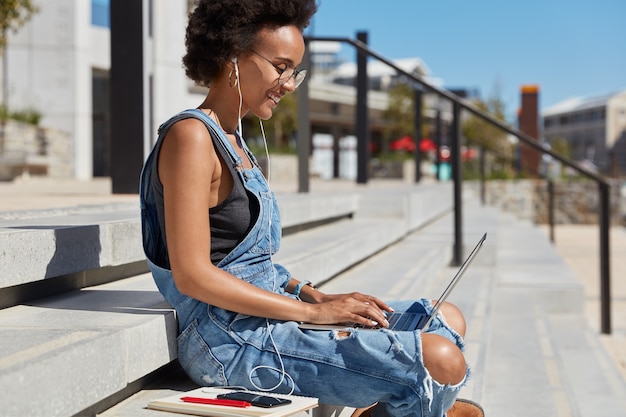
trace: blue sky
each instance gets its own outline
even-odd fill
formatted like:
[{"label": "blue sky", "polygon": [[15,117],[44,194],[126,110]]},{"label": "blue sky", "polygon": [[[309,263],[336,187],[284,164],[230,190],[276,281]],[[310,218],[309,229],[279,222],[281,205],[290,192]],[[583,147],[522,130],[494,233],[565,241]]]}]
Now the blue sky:
[{"label": "blue sky", "polygon": [[[520,104],[520,85],[537,83],[540,87],[540,105],[542,109],[574,96],[597,96],[626,89],[626,0],[527,0],[523,1],[489,0],[435,0],[426,2],[421,0],[318,0],[320,7],[307,33],[316,36],[334,36],[355,38],[358,31],[364,30],[368,32],[370,47],[385,57],[392,58],[420,57],[430,69],[433,77],[442,79],[445,87],[454,88],[461,87],[478,89],[483,98],[495,96],[504,101],[508,117],[513,118]],[[342,54],[348,60],[355,60],[355,50],[347,45]]]}]

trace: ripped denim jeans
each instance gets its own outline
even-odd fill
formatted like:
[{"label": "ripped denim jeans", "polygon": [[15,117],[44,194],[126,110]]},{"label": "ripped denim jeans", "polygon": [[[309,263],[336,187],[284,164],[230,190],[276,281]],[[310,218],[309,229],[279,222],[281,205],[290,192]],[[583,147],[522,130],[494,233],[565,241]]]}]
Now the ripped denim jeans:
[{"label": "ripped denim jeans", "polygon": [[[320,403],[364,408],[378,401],[375,415],[406,417],[413,416],[441,416],[450,408],[467,379],[454,386],[440,384],[431,377],[423,364],[421,349],[421,331],[398,332],[386,330],[370,331],[355,329],[322,331],[316,330],[301,330],[295,322],[280,322],[241,315],[208,306],[209,320],[193,320],[179,339],[179,360],[195,382],[201,385],[236,385],[255,390],[267,390],[284,393],[293,392],[298,395],[319,397]],[[438,317],[432,321],[427,332],[440,334],[453,341],[462,350],[462,339]],[[395,311],[405,311],[413,302],[390,302]],[[429,313],[432,308],[430,300],[420,300]],[[210,345],[200,335],[209,335]]]}]

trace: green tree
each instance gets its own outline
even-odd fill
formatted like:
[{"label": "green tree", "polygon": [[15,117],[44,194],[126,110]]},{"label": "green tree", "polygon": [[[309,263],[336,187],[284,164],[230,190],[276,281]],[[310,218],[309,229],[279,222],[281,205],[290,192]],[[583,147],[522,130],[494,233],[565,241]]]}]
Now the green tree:
[{"label": "green tree", "polygon": [[387,140],[393,140],[406,135],[415,137],[415,125],[414,121],[415,109],[415,102],[414,91],[409,84],[403,83],[397,85],[389,90],[389,103],[387,108],[384,112],[383,116],[388,123],[385,129],[384,135]]},{"label": "green tree", "polygon": [[564,157],[568,158],[572,158],[572,152],[571,145],[565,138],[561,137],[557,137],[551,141],[551,149],[556,153]]},{"label": "green tree", "polygon": [[391,88],[388,93],[389,100],[387,109],[383,112],[383,117],[387,123],[383,135],[382,151],[385,152],[387,148],[387,143],[404,136],[410,136],[418,143],[428,130],[426,124],[422,122],[422,132],[416,134],[415,129],[415,91],[412,85],[407,83],[402,83]]},{"label": "green tree", "polygon": [[[472,115],[462,122],[462,134],[468,141],[468,145],[481,146],[487,153],[487,162],[490,177],[495,178],[507,178],[513,175],[513,168],[512,163],[514,155],[514,147],[507,139],[507,133],[498,127],[488,122],[477,116]],[[498,97],[493,97],[485,101],[478,99],[473,100],[474,106],[501,122],[505,122],[505,107],[502,101]],[[472,161],[472,163],[468,163],[468,172],[472,170],[477,172],[478,168],[477,161]]]},{"label": "green tree", "polygon": [[[550,143],[551,150],[560,155],[571,160],[572,156],[572,151],[571,144],[565,138],[561,137],[555,137]],[[565,177],[565,167],[561,164],[555,161],[555,163],[558,163],[560,167],[559,172],[560,177]]]},{"label": "green tree", "polygon": [[[470,142],[484,147],[488,150],[495,151],[509,150],[510,146],[506,140],[506,132],[490,123],[476,116],[472,115],[462,123],[462,133]],[[489,98],[486,102],[479,99],[473,101],[474,106],[498,120],[504,122],[505,120],[505,110],[503,102],[498,98]]]},{"label": "green tree", "polygon": [[0,0],[0,49],[4,49],[6,45],[8,32],[10,30],[15,32],[25,24],[38,10],[37,6],[30,0]]},{"label": "green tree", "polygon": [[271,142],[277,149],[285,149],[288,145],[288,139],[293,133],[297,131],[298,109],[297,108],[297,96],[294,94],[287,94],[281,99],[270,120],[271,132],[273,135],[273,141]]}]

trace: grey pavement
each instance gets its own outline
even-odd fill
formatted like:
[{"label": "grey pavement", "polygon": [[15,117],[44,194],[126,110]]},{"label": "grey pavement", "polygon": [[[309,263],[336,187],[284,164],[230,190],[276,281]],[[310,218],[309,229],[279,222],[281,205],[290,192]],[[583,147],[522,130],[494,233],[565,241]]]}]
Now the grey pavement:
[{"label": "grey pavement", "polygon": [[[474,370],[472,379],[464,391],[464,396],[481,401],[489,415],[528,416],[583,416],[626,415],[626,279],[626,230],[616,227],[611,230],[612,303],[613,335],[599,335],[598,226],[557,226],[555,246],[549,244],[546,228],[525,223],[495,209],[478,207],[475,203],[467,208],[464,221],[464,243],[467,248],[484,230],[489,233],[485,249],[451,298],[466,314],[468,320],[467,357]],[[435,297],[454,272],[454,268],[445,266],[445,258],[435,273],[417,276],[414,272],[415,253],[435,243],[450,247],[450,218],[446,216],[346,272],[323,286],[326,291],[370,290],[385,298],[414,297],[418,288],[422,296]],[[105,179],[89,181],[61,181],[47,178],[14,183],[0,183],[0,216],[16,212],[117,202],[138,202],[137,195],[112,195],[109,181]],[[311,192],[404,187],[407,183],[385,180],[371,181],[366,185],[357,185],[350,181],[326,181],[315,179],[311,181]],[[295,178],[293,182],[280,182],[271,185],[278,194],[296,192]],[[381,287],[379,277],[383,274],[395,273],[398,279],[388,287]],[[555,252],[561,256],[562,262],[555,260]]]}]

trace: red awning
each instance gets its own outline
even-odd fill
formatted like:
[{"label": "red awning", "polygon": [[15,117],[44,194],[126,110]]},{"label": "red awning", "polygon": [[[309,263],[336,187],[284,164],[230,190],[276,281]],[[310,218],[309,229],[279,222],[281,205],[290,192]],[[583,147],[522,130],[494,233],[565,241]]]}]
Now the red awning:
[{"label": "red awning", "polygon": [[391,141],[390,148],[392,150],[402,150],[411,151],[411,152],[415,150],[415,144],[413,140],[409,135],[402,137],[392,142]]},{"label": "red awning", "polygon": [[422,138],[421,142],[420,143],[420,150],[423,152],[427,152],[436,150],[436,145],[431,139],[427,138]]}]

